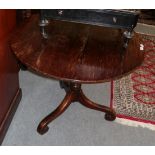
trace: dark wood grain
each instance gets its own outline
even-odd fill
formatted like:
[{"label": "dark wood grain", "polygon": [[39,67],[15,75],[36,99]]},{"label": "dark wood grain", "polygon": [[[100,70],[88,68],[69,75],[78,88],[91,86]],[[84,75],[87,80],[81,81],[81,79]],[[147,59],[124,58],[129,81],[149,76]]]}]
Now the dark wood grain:
[{"label": "dark wood grain", "polygon": [[55,21],[54,20],[50,22],[49,26],[46,27],[49,36],[48,39],[43,39],[40,33],[40,29],[38,25],[39,21],[37,16],[35,16],[22,25],[14,34],[11,40],[11,46],[15,54],[20,60],[23,63],[30,68],[45,76],[61,80],[84,83],[93,83],[107,81],[122,75],[129,72],[134,69],[142,63],[143,59],[143,53],[145,52],[140,51],[140,40],[139,35],[135,33],[133,39],[129,43],[129,45],[124,54],[124,59],[122,60],[121,52],[123,54],[123,39],[122,35],[123,31],[115,29],[96,26],[93,26],[69,22]]},{"label": "dark wood grain", "polygon": [[0,143],[1,143],[9,126],[9,125],[14,114],[21,97],[21,91],[19,88],[19,81],[18,76],[19,68],[18,66],[15,58],[9,47],[8,40],[10,34],[15,27],[16,23],[16,11],[14,10],[6,10],[2,9],[4,10],[0,10]]}]

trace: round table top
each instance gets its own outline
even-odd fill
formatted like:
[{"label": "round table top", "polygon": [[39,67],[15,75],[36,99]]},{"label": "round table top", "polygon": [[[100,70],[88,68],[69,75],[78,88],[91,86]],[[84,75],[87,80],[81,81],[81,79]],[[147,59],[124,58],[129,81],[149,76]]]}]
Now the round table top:
[{"label": "round table top", "polygon": [[34,16],[21,25],[11,37],[11,47],[13,51],[17,57],[23,64],[27,65],[30,69],[34,70],[42,75],[60,80],[64,80],[68,81],[86,83],[95,83],[107,81],[117,77],[123,76],[125,74],[131,71],[141,64],[143,60],[144,52],[140,51],[140,39],[139,34],[135,33],[133,38],[129,42],[129,44],[124,54],[124,59],[122,59],[121,54],[123,51],[123,30],[108,28],[97,26],[88,25],[77,23],[51,20],[49,24],[46,28],[49,37],[46,39],[43,38],[40,32],[39,21],[39,16]]}]

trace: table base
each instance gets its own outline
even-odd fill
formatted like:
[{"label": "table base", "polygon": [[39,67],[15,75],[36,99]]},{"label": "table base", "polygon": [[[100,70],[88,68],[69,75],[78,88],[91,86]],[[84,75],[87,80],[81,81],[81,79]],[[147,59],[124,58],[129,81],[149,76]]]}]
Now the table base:
[{"label": "table base", "polygon": [[114,110],[106,106],[95,103],[87,98],[84,94],[81,88],[81,84],[77,83],[69,82],[60,81],[60,87],[66,90],[66,95],[63,100],[57,108],[51,113],[42,120],[38,126],[37,130],[40,135],[45,134],[48,130],[49,129],[48,124],[51,122],[64,112],[69,106],[72,102],[78,102],[85,106],[85,107],[96,110],[103,112],[105,112],[105,119],[109,121],[111,121],[115,120],[116,116],[116,114]]}]

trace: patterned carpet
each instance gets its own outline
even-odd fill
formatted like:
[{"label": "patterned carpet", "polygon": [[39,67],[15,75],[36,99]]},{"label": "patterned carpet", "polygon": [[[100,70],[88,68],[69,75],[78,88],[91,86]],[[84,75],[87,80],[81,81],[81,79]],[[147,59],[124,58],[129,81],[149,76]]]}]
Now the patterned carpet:
[{"label": "patterned carpet", "polygon": [[112,87],[111,106],[116,110],[117,116],[117,121],[120,123],[132,126],[138,126],[147,127],[150,129],[155,130],[155,37],[151,36],[143,35],[142,36],[144,42],[144,46],[145,58],[143,64],[133,72],[133,73],[118,80],[112,81],[111,85]]}]

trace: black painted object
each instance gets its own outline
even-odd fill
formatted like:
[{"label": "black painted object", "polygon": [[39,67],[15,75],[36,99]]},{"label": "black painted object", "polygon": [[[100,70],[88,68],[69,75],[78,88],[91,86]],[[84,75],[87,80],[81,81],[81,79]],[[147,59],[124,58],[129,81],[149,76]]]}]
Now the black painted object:
[{"label": "black painted object", "polygon": [[67,21],[77,22],[87,24],[103,26],[118,28],[132,29],[136,26],[138,18],[138,14],[136,12],[132,12],[120,10],[113,10],[89,9],[47,9],[45,10],[41,10],[41,18],[44,19],[55,19]]},{"label": "black painted object", "polygon": [[48,25],[48,20],[52,19],[80,23],[94,25],[109,27],[123,29],[124,29],[128,30],[124,32],[124,48],[127,48],[129,40],[130,39],[132,38],[132,32],[136,25],[139,17],[138,13],[124,10],[120,10],[94,9],[43,9],[42,11],[41,9],[40,20],[41,32],[44,38],[48,38],[48,35],[45,30],[45,26]]}]

